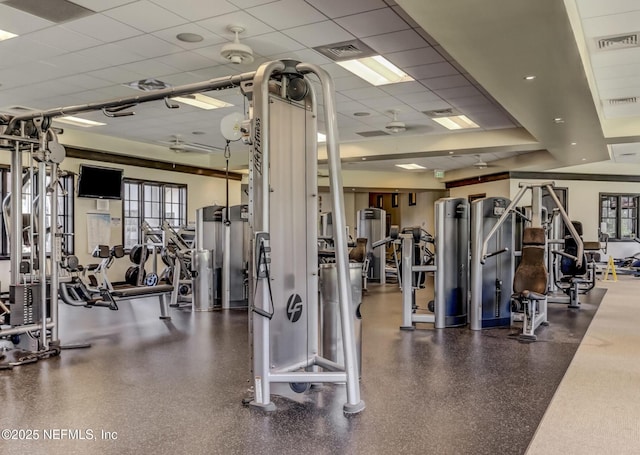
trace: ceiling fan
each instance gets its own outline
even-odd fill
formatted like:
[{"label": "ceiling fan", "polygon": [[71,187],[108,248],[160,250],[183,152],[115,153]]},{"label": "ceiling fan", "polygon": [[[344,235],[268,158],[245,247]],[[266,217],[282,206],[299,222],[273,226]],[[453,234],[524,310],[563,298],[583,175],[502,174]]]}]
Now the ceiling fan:
[{"label": "ceiling fan", "polygon": [[188,142],[184,140],[180,134],[175,134],[170,141],[159,141],[159,143],[167,145],[170,150],[176,153],[212,153],[220,151],[224,151],[222,147],[210,146],[210,145],[193,142]]},{"label": "ceiling fan", "polygon": [[385,125],[386,131],[392,134],[402,133],[408,130],[415,132],[425,132],[431,129],[428,125],[408,125],[403,121],[399,120],[398,115],[400,111],[396,109],[392,109],[387,112],[392,115],[392,120]]}]

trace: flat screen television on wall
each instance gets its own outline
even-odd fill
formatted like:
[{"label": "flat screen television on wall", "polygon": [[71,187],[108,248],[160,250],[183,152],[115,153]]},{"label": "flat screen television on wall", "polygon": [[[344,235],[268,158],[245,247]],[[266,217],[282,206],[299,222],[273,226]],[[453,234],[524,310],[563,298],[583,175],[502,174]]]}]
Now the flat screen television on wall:
[{"label": "flat screen television on wall", "polygon": [[83,198],[114,199],[119,201],[122,197],[122,184],[123,170],[119,169],[85,165],[80,165],[77,196]]}]

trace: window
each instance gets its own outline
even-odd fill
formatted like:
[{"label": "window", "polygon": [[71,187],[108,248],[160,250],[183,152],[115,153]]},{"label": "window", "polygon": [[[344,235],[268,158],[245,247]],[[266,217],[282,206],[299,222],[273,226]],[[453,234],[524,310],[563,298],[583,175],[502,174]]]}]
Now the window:
[{"label": "window", "polygon": [[[62,254],[68,255],[74,253],[74,183],[73,174],[64,175],[59,179],[58,196],[58,221],[59,231],[62,235]],[[0,195],[3,202],[10,192],[11,178],[10,170],[5,168],[0,168]],[[31,183],[27,182],[23,187],[22,200],[22,211],[26,215],[30,215],[34,205],[31,200]],[[1,223],[2,236],[0,244],[0,257],[8,258],[10,251],[10,246],[8,236],[8,228],[4,223],[3,217]],[[50,201],[46,202],[46,213],[50,215]],[[30,252],[30,245],[26,245],[22,248],[24,253]],[[50,239],[47,239],[47,251],[50,251]],[[47,184],[50,184],[50,177],[47,177]]]},{"label": "window", "polygon": [[638,210],[640,195],[634,194],[606,194],[600,193],[600,224],[604,228],[602,232],[608,234],[610,239],[627,240],[631,240],[638,237]]},{"label": "window", "polygon": [[123,236],[125,249],[128,249],[141,242],[140,226],[144,220],[152,227],[160,227],[165,220],[176,229],[187,224],[186,214],[187,186],[180,184],[174,184],[128,179],[124,179],[123,217]]}]

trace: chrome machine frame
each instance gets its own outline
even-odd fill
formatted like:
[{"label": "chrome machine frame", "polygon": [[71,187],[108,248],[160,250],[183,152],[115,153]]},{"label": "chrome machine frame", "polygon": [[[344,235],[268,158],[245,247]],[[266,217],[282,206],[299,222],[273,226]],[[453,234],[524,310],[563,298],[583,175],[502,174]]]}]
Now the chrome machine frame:
[{"label": "chrome machine frame", "polygon": [[[317,65],[292,61],[274,61],[261,64],[254,77],[252,91],[253,115],[249,126],[251,142],[249,174],[249,222],[251,233],[250,300],[252,332],[254,397],[251,405],[269,411],[276,410],[271,400],[271,386],[280,383],[298,384],[311,383],[347,383],[347,402],[342,409],[348,414],[361,412],[366,405],[360,398],[359,379],[352,310],[344,201],[339,150],[334,84],[328,73]],[[316,98],[310,82],[303,74],[314,73],[320,81],[323,94],[330,186],[332,200],[339,303],[345,365],[339,365],[320,356],[318,326],[317,181]],[[293,119],[304,114],[303,127],[305,156],[300,156],[300,144],[292,144],[293,128],[275,130],[276,122],[271,122],[270,113],[272,109]],[[301,358],[283,353],[291,348],[286,345],[300,335],[300,330],[292,323],[303,311],[307,312],[306,341],[308,347],[305,355]],[[285,105],[301,101],[305,103],[300,113],[289,112]],[[294,203],[301,212],[295,218],[290,215]],[[281,85],[274,87],[279,93],[272,94],[274,78],[278,78]],[[307,122],[308,114],[303,113],[311,105],[311,122]]]},{"label": "chrome machine frame", "polygon": [[[583,257],[583,243],[556,195],[553,189],[554,182],[531,183],[521,182],[519,186],[520,190],[484,239],[481,250],[479,255],[474,255],[474,260],[480,262],[472,267],[480,267],[480,264],[484,264],[489,257],[505,252],[504,248],[487,254],[490,241],[506,220],[512,217],[518,204],[528,190],[531,190],[531,204],[532,210],[531,227],[543,227],[542,210],[542,188],[546,188],[571,236],[575,239],[578,249],[576,257],[571,256],[580,267]],[[535,330],[542,324],[547,324],[547,299],[540,301],[539,306],[530,312],[516,313],[512,312],[511,318],[512,324],[516,322],[522,322],[522,337],[526,339],[535,339]],[[472,279],[472,295],[482,295],[482,273],[475,273]],[[471,314],[478,314],[477,309],[472,308]],[[471,300],[477,304],[478,300]],[[478,328],[476,323],[474,327]]]}]

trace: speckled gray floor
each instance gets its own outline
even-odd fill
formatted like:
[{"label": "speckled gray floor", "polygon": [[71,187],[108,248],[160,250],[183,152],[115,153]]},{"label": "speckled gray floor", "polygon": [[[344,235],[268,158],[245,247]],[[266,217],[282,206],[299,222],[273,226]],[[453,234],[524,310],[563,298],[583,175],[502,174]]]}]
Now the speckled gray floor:
[{"label": "speckled gray floor", "polygon": [[[362,414],[347,419],[341,411],[345,400],[344,386],[325,386],[295,401],[277,399],[278,410],[270,415],[241,406],[249,385],[249,363],[246,312],[195,313],[171,310],[171,322],[159,321],[156,300],[122,303],[119,311],[61,307],[63,342],[92,341],[91,349],[64,351],[59,357],[0,373],[0,428],[38,430],[38,441],[0,440],[0,454],[274,454],[523,454],[605,291],[596,288],[580,310],[568,310],[566,305],[550,305],[550,326],[539,329],[539,342],[524,345],[509,337],[510,329],[496,329],[479,332],[462,329],[400,331],[400,295],[395,285],[380,287],[372,284],[363,306],[364,325],[362,395],[368,406]],[[77,430],[87,439],[69,439],[70,434],[43,432],[50,429]],[[111,432],[112,440],[103,439],[102,431]]]}]

